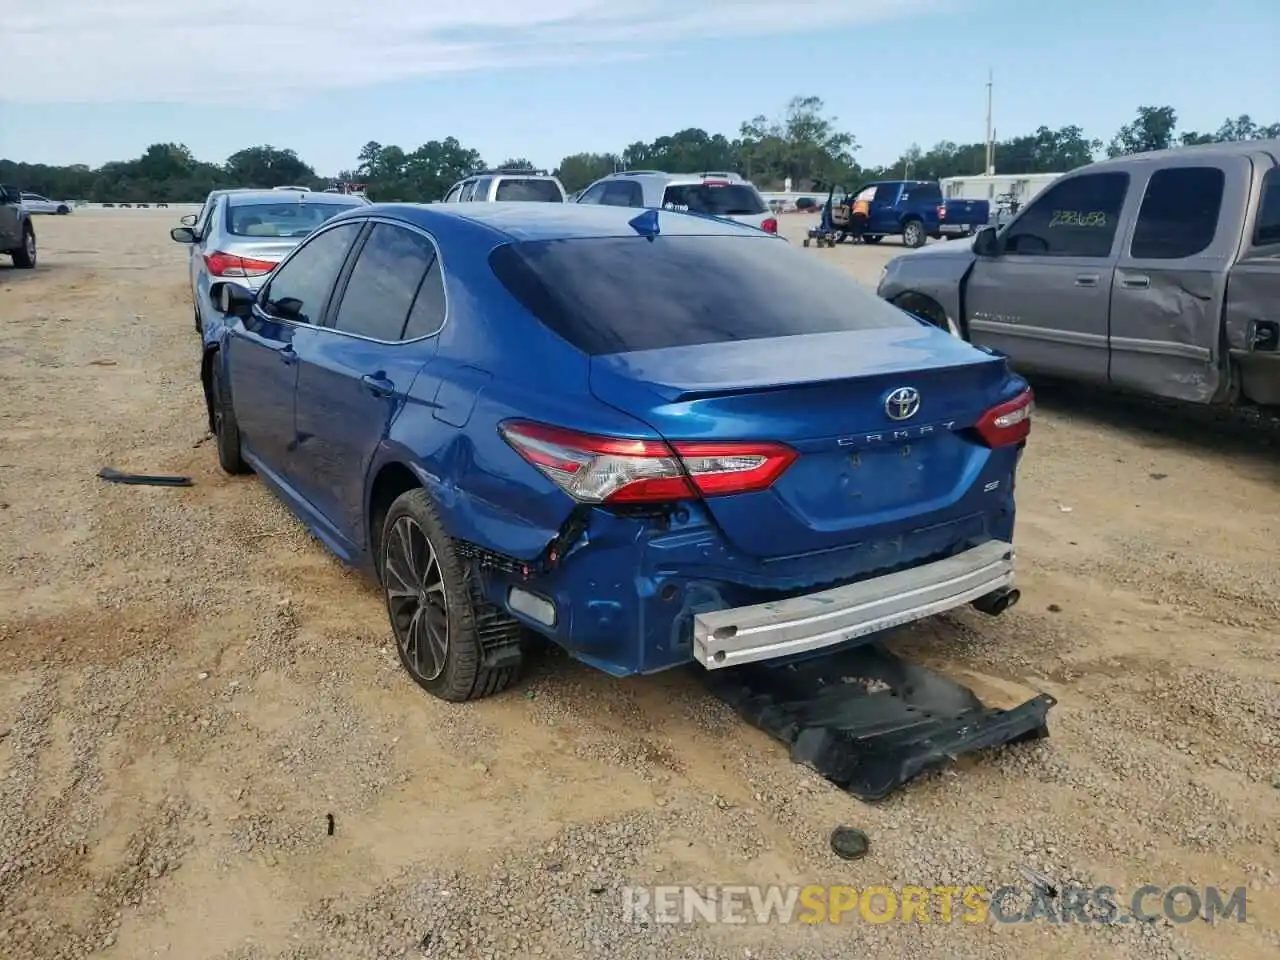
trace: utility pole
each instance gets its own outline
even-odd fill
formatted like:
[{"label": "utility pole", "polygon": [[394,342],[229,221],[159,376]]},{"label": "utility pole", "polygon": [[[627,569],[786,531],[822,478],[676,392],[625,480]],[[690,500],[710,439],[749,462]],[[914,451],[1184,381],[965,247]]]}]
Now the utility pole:
[{"label": "utility pole", "polygon": [[985,174],[990,175],[994,174],[994,143],[993,138],[992,115],[993,70],[989,68],[989,77],[986,85],[987,97],[986,124],[986,155]]}]

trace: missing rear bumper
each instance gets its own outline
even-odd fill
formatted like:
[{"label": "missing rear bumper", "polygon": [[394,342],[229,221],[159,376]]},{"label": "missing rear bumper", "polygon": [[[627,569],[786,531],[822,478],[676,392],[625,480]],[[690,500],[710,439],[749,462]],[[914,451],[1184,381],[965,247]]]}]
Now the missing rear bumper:
[{"label": "missing rear bumper", "polygon": [[694,622],[694,656],[700,664],[711,670],[812,652],[953,609],[1013,585],[1014,551],[1011,544],[1001,541],[989,541],[955,556],[849,585],[784,600],[698,614]]},{"label": "missing rear bumper", "polygon": [[712,692],[747,721],[790,747],[791,760],[808,765],[834,784],[865,801],[881,801],[910,780],[965,753],[1048,736],[1047,713],[1057,701],[1042,693],[1009,710],[986,707],[971,690],[923,667],[904,661],[877,643],[785,665],[753,665],[701,674]]}]

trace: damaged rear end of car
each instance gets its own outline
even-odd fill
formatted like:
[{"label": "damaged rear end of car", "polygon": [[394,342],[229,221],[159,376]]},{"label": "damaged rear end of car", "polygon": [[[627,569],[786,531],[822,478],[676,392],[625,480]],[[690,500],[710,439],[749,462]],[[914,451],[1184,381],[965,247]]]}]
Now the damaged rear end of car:
[{"label": "damaged rear end of car", "polygon": [[[711,669],[814,653],[873,636],[891,627],[968,604],[995,615],[1015,603],[1013,534],[1015,478],[1034,409],[1030,390],[1002,358],[965,344],[879,300],[836,271],[805,259],[783,242],[765,235],[664,235],[655,230],[647,235],[507,242],[493,249],[488,265],[512,299],[575,358],[563,367],[564,393],[541,412],[487,397],[472,418],[490,422],[501,443],[481,445],[488,464],[471,466],[477,503],[490,504],[490,522],[477,524],[470,555],[488,599],[581,660],[615,675],[655,672],[696,660]],[[524,532],[555,529],[532,556]]]}]

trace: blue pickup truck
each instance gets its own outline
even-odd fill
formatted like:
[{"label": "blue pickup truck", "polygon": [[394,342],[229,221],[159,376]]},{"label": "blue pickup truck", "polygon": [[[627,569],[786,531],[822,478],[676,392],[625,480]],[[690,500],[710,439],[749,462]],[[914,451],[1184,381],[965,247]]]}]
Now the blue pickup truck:
[{"label": "blue pickup truck", "polygon": [[923,246],[931,238],[971,236],[990,222],[990,203],[984,200],[943,199],[939,184],[935,181],[894,180],[872,182],[851,191],[840,185],[833,186],[822,212],[822,225],[804,241],[816,238],[819,245],[830,245],[852,238],[876,244],[885,236],[901,236],[904,246],[915,248]]}]

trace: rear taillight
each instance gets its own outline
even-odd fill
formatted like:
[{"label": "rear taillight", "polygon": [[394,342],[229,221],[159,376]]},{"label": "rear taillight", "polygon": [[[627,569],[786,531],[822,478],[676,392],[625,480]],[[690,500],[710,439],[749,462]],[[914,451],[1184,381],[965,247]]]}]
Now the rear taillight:
[{"label": "rear taillight", "polygon": [[939,219],[946,219],[946,208],[945,204],[940,204],[937,209]]},{"label": "rear taillight", "polygon": [[974,427],[987,446],[995,448],[1016,444],[1026,439],[1029,435],[1034,407],[1033,391],[1029,388],[1011,400],[1000,404],[985,412]]},{"label": "rear taillight", "polygon": [[778,224],[776,219],[772,218],[766,218],[761,225],[761,229],[766,232],[776,234],[778,231]]},{"label": "rear taillight", "polygon": [[759,442],[658,441],[602,437],[526,421],[508,421],[498,428],[506,441],[523,457],[575,500],[587,503],[623,503],[660,502],[754,492],[770,487],[799,454],[783,444]]},{"label": "rear taillight", "polygon": [[269,273],[277,266],[276,262],[246,258],[218,251],[203,255],[210,274],[217,277],[248,277],[261,276]]}]

